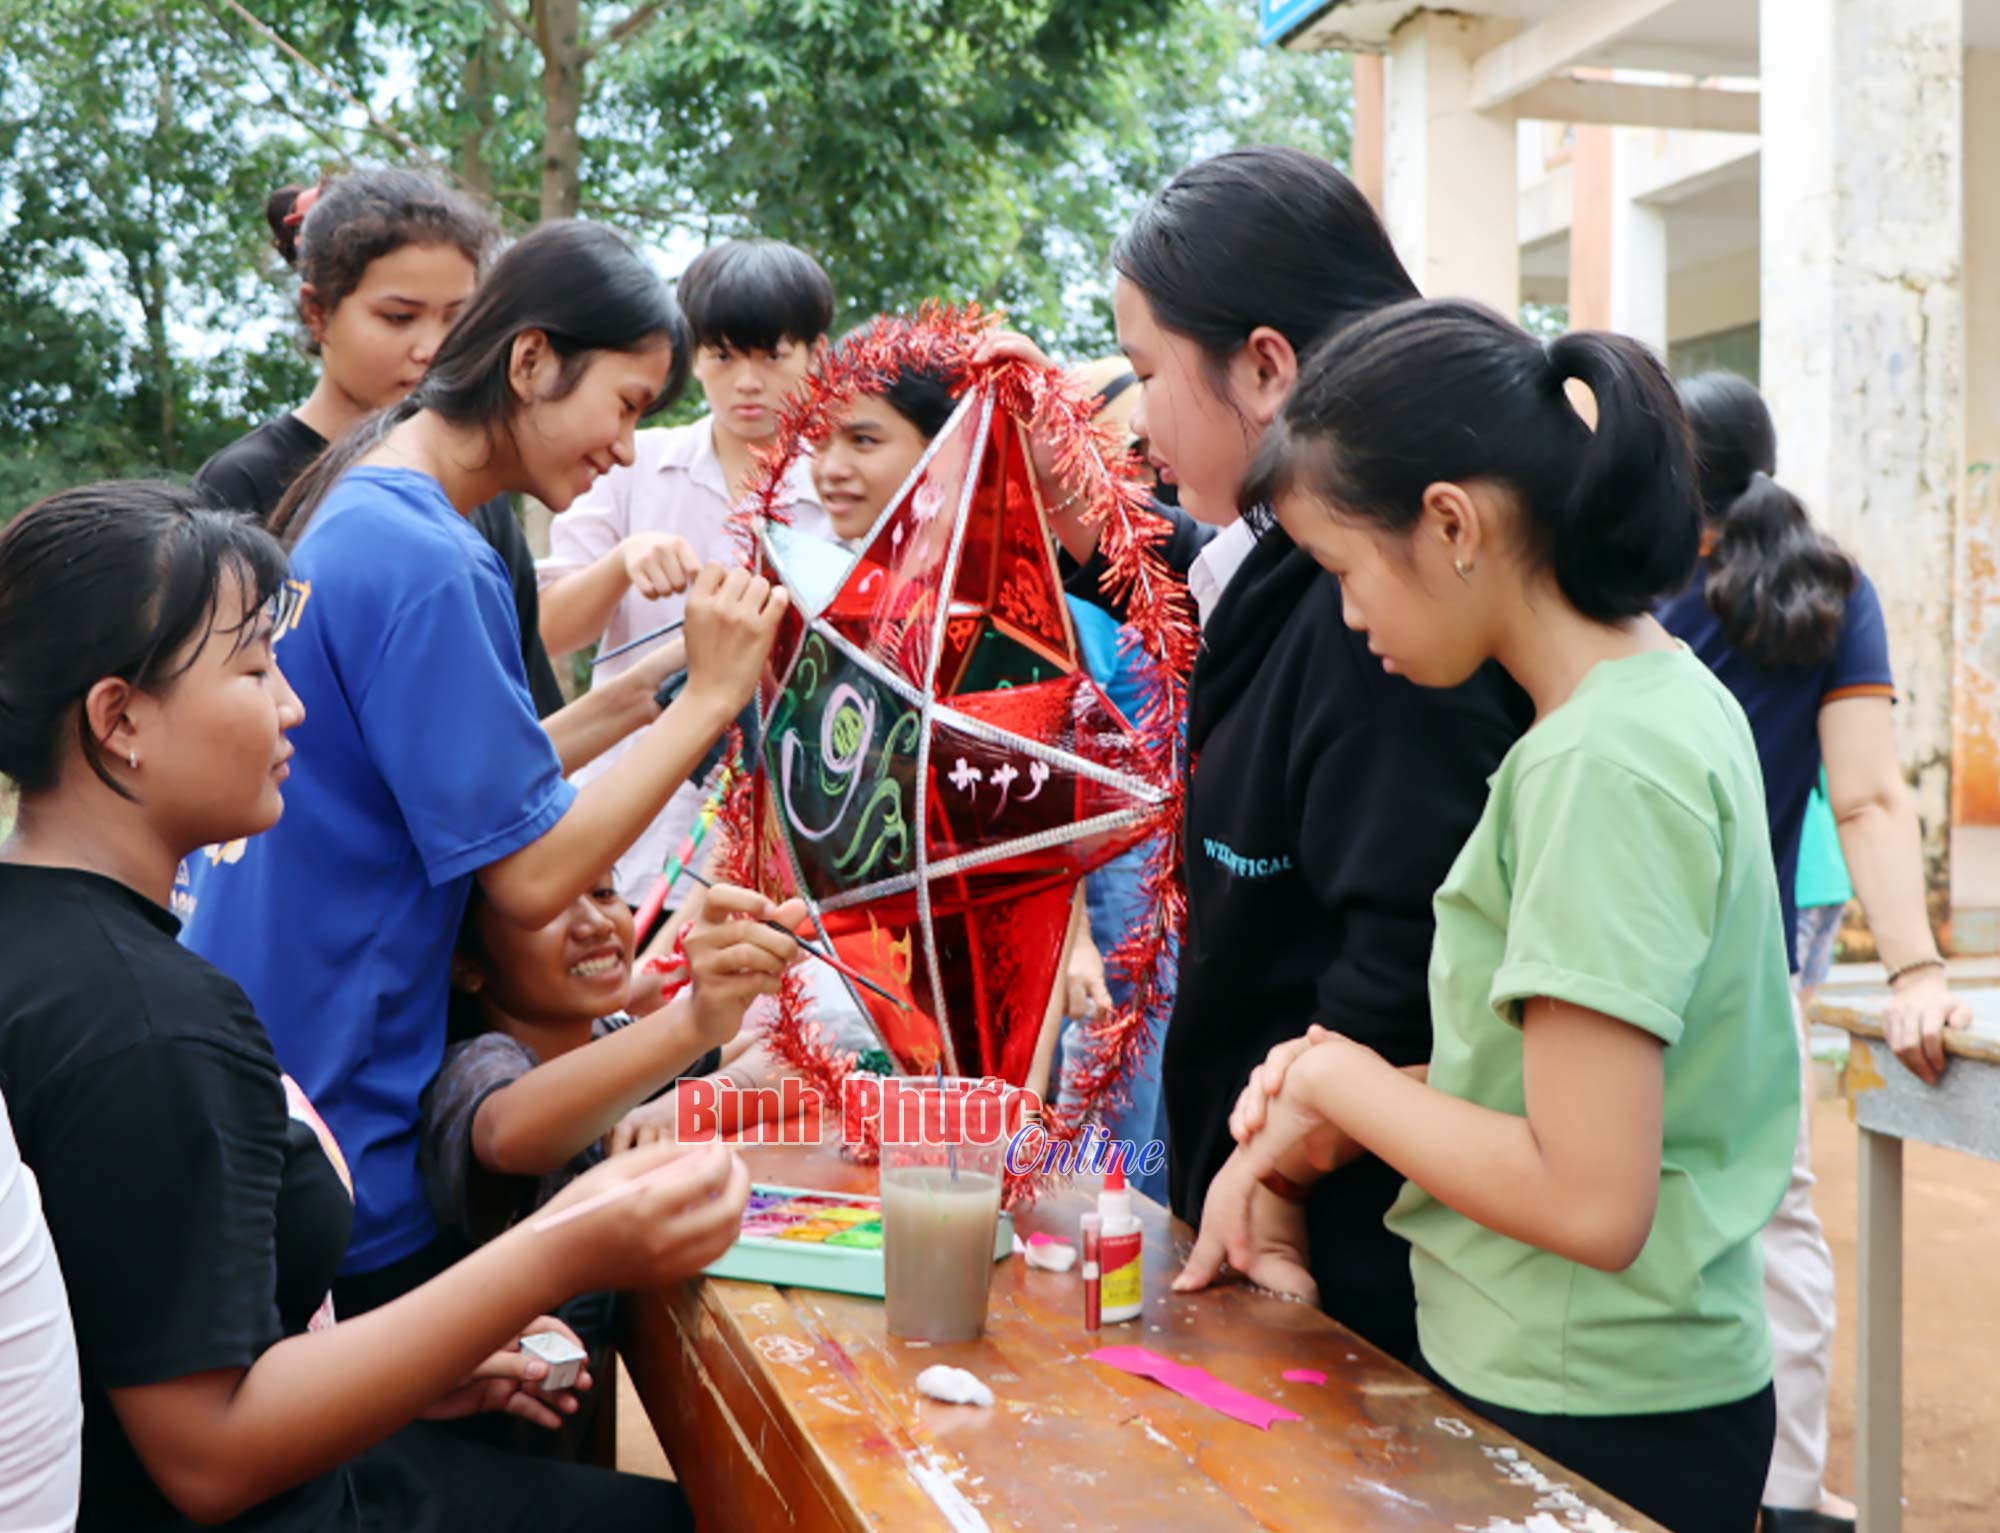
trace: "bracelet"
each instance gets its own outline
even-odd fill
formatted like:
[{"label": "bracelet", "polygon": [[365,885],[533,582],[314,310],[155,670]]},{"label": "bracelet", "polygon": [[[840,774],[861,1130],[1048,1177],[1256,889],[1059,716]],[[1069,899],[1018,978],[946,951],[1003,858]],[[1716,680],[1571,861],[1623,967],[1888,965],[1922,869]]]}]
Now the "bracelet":
[{"label": "bracelet", "polygon": [[1283,1200],[1296,1205],[1306,1203],[1310,1191],[1275,1168],[1268,1171],[1259,1179],[1260,1185]]},{"label": "bracelet", "polygon": [[1889,971],[1886,983],[1891,987],[1900,979],[1908,974],[1929,968],[1945,969],[1947,965],[1942,956],[1932,956],[1908,963]]}]

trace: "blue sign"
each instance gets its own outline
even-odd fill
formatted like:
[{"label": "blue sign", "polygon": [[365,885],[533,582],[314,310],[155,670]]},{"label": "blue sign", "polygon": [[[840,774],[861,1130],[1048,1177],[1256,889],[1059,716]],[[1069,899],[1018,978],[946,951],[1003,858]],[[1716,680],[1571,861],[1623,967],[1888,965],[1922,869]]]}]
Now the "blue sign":
[{"label": "blue sign", "polygon": [[1284,41],[1337,4],[1339,0],[1259,0],[1259,22],[1258,41],[1265,46],[1282,45]]}]

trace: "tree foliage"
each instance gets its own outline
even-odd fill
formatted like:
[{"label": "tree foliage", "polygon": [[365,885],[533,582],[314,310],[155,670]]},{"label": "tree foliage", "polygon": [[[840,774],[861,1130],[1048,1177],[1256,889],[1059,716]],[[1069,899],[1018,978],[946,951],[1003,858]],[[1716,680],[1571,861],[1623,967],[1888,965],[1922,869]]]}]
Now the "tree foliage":
[{"label": "tree foliage", "polygon": [[272,186],[357,162],[425,164],[491,198],[515,229],[568,207],[622,225],[675,268],[707,239],[752,231],[795,240],[822,257],[841,295],[844,322],[935,295],[1002,306],[1057,350],[1077,356],[1109,347],[1107,251],[1139,200],[1189,160],[1239,142],[1278,141],[1344,158],[1350,109],[1344,60],[1257,50],[1248,0],[430,0],[0,0],[0,516],[47,488],[106,473],[184,473],[249,423],[301,398],[311,375],[295,348],[289,279],[267,247],[260,207]]},{"label": "tree foliage", "polygon": [[271,324],[261,340],[242,321],[271,317],[257,274],[257,209],[289,155],[289,145],[245,121],[239,83],[145,0],[61,1],[11,16],[0,62],[0,473],[0,505],[73,477],[110,468],[141,472],[186,470],[239,429],[238,421],[298,393],[304,370]]}]

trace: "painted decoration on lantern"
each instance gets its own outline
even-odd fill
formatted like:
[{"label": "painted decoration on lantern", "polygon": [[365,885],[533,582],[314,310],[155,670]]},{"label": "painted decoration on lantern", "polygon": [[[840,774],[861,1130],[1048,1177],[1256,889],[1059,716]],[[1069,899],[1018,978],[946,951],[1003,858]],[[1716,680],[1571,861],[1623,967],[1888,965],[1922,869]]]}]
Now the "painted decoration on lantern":
[{"label": "painted decoration on lantern", "polygon": [[[1187,897],[1179,875],[1186,688],[1198,642],[1192,603],[1161,555],[1168,524],[1153,513],[1138,462],[1096,418],[1096,404],[1051,367],[984,351],[989,315],[933,303],[914,315],[883,316],[826,356],[787,404],[753,493],[732,517],[750,563],[791,593],[759,691],[757,729],[731,737],[745,767],[717,785],[717,876],[780,896],[797,891],[847,967],[899,999],[883,1002],[848,984],[898,1070],[1026,1078],[1050,999],[1079,878],[1125,848],[1145,841],[1144,912],[1103,954],[1125,996],[1087,1024],[1090,1042],[1043,1114],[1052,1144],[1076,1143],[1118,1095],[1166,1021]],[[850,548],[793,528],[781,504],[787,473],[832,430],[836,409],[914,367],[946,381],[962,402],[870,532]],[[1031,431],[1039,469],[1063,487],[1064,507],[1097,531],[1101,599],[1121,614],[1134,715],[1123,717],[1083,667],[1027,448]],[[859,1063],[812,1017],[813,991],[796,969],[786,976],[763,1038],[776,1059],[832,1098]],[[1008,1200],[1034,1195],[1039,1174],[1008,1175]],[[866,1162],[875,1154],[865,1126],[850,1152]]]},{"label": "painted decoration on lantern", "polygon": [[1159,829],[1173,797],[1156,758],[1082,664],[1018,419],[997,407],[993,389],[973,387],[869,533],[847,552],[762,517],[755,522],[759,564],[794,597],[760,692],[760,732],[752,811],[762,866],[803,897],[843,960],[909,1003],[907,1011],[851,987],[901,1070],[1025,1079],[1054,983],[1078,879]]}]

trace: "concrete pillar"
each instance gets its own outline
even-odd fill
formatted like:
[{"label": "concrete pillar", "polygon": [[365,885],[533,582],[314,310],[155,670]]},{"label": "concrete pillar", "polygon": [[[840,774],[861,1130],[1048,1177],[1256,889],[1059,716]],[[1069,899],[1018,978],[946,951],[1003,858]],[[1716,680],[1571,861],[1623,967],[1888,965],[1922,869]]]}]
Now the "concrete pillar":
[{"label": "concrete pillar", "polygon": [[1519,309],[1516,130],[1512,116],[1476,112],[1469,106],[1471,61],[1512,33],[1512,24],[1421,10],[1396,29],[1388,54],[1385,107],[1384,206],[1386,222],[1407,268],[1424,295],[1473,297],[1512,317]]},{"label": "concrete pillar", "polygon": [[1353,99],[1353,123],[1351,139],[1351,178],[1379,213],[1383,206],[1384,186],[1385,59],[1380,53],[1356,53],[1351,56]]},{"label": "concrete pillar", "polygon": [[1569,322],[1573,329],[1608,329],[1634,336],[1664,355],[1667,343],[1667,299],[1668,277],[1665,213],[1638,200],[1649,164],[1648,145],[1658,137],[1657,130],[1578,124],[1573,131]]},{"label": "concrete pillar", "polygon": [[1777,422],[1781,476],[1857,558],[1881,590],[1899,685],[1898,743],[1915,787],[1933,888],[1945,890],[1952,744],[1954,542],[1962,431],[1961,394],[1964,324],[1961,265],[1964,162],[1962,0],[1761,0],[1761,248],[1762,383]]},{"label": "concrete pillar", "polygon": [[1960,494],[1955,619],[1957,672],[1953,722],[1951,884],[1954,944],[1962,951],[2000,952],[2000,50],[1967,50],[1964,82],[1964,283],[1966,315],[1965,465]]},{"label": "concrete pillar", "polygon": [[1571,129],[1571,223],[1570,227],[1568,324],[1574,330],[1598,330],[1612,328],[1613,248],[1613,128],[1604,125],[1576,124]]},{"label": "concrete pillar", "polygon": [[1664,357],[1667,349],[1669,268],[1665,209],[1638,200],[1644,169],[1651,161],[1650,145],[1659,135],[1655,129],[1612,128],[1612,195],[1609,218],[1612,259],[1611,270],[1609,328],[1642,341]]}]

